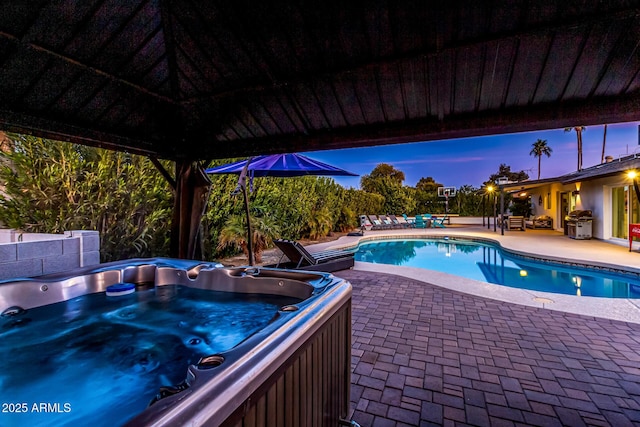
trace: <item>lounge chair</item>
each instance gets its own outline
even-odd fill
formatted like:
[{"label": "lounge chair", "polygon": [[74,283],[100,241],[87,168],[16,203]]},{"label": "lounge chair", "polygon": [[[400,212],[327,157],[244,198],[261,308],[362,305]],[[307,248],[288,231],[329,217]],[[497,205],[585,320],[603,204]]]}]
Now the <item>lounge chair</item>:
[{"label": "lounge chair", "polygon": [[360,223],[361,231],[365,231],[364,230],[368,231],[372,230],[374,226],[366,215],[360,215]]},{"label": "lounge chair", "polygon": [[[354,252],[330,250],[313,253],[309,253],[301,244],[295,241],[282,239],[275,239],[274,243],[283,253],[278,263],[268,267],[310,270],[316,271],[331,272],[352,268],[354,264]],[[288,258],[289,262],[282,262],[285,256]]]},{"label": "lounge chair", "polygon": [[394,225],[389,218],[385,215],[377,215],[378,218],[384,226],[388,229],[394,228]]},{"label": "lounge chair", "polygon": [[389,215],[389,217],[394,224],[396,224],[397,228],[407,228],[411,225],[402,217],[397,217],[394,215]]},{"label": "lounge chair", "polygon": [[389,229],[390,227],[383,223],[377,216],[378,215],[368,215],[368,217],[372,223],[373,225],[373,229],[376,230],[385,229]]},{"label": "lounge chair", "polygon": [[431,226],[435,228],[445,228],[444,221],[448,220],[447,219],[447,215],[445,214],[444,216],[440,217],[433,217],[431,221]]},{"label": "lounge chair", "polygon": [[386,225],[390,228],[395,229],[403,228],[403,227],[398,221],[391,218],[391,215],[378,215],[378,218]]}]

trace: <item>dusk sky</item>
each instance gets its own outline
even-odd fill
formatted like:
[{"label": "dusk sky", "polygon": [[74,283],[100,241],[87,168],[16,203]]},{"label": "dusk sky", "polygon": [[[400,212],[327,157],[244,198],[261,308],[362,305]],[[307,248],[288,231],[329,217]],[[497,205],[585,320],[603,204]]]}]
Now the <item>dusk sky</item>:
[{"label": "dusk sky", "polygon": [[[533,180],[537,178],[537,159],[529,154],[536,139],[545,139],[553,151],[550,157],[542,156],[541,178],[549,178],[575,171],[577,164],[577,147],[575,131],[565,133],[563,129],[552,130],[460,139],[326,151],[303,153],[310,157],[361,175],[357,177],[334,177],[335,181],[347,188],[359,188],[360,177],[371,172],[378,163],[388,163],[405,173],[404,185],[414,186],[421,177],[432,176],[434,180],[447,186],[458,187],[468,184],[478,188],[493,174],[497,172],[501,163],[505,163],[515,172],[525,170]],[[608,125],[605,154],[617,158],[627,154],[640,153],[638,122]],[[600,163],[604,126],[587,126],[583,134],[583,169]]]}]

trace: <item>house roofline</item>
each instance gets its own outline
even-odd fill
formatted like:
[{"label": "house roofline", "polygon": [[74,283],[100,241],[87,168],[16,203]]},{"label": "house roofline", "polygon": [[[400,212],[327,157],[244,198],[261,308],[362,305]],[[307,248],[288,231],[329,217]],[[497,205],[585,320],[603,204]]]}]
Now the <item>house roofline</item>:
[{"label": "house roofline", "polygon": [[632,154],[607,162],[596,165],[577,171],[572,172],[561,176],[536,180],[529,180],[506,184],[502,186],[505,190],[522,190],[534,188],[544,185],[554,183],[567,184],[571,184],[576,182],[594,180],[615,175],[630,169],[640,168],[640,154]]}]

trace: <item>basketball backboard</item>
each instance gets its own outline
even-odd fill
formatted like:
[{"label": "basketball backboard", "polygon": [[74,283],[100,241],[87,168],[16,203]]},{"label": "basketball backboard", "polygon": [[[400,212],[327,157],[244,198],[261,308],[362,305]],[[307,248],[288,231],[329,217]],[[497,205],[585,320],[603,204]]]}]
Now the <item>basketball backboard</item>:
[{"label": "basketball backboard", "polygon": [[454,197],[456,194],[456,188],[454,187],[438,187],[438,196],[441,197]]}]

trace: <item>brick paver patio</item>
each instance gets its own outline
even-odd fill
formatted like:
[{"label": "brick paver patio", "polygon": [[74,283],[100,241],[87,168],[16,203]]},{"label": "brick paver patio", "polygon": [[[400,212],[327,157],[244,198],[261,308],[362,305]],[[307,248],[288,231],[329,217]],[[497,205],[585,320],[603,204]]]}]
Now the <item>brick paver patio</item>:
[{"label": "brick paver patio", "polygon": [[350,270],[335,273],[353,284],[353,321],[351,418],[364,427],[449,425],[508,426],[526,425],[555,426],[609,425],[614,426],[640,425],[640,325],[511,304],[465,294],[397,276]]}]

